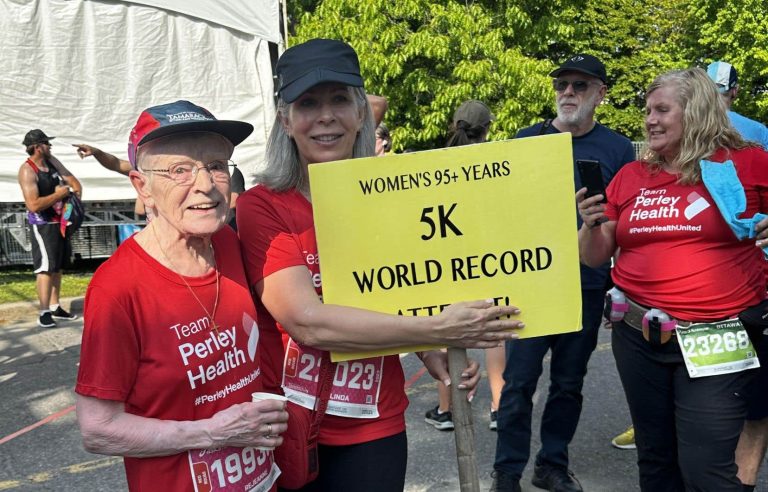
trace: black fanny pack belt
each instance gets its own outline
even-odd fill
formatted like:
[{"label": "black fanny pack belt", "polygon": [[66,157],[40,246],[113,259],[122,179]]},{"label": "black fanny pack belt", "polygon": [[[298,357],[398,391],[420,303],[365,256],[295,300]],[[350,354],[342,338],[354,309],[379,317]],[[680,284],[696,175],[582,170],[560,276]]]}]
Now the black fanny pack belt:
[{"label": "black fanny pack belt", "polygon": [[[642,306],[627,297],[626,299],[629,309],[625,314],[623,320],[627,325],[640,331],[642,331],[642,321],[644,316],[650,309]],[[677,325],[686,327],[690,325],[692,322],[676,320]]]}]

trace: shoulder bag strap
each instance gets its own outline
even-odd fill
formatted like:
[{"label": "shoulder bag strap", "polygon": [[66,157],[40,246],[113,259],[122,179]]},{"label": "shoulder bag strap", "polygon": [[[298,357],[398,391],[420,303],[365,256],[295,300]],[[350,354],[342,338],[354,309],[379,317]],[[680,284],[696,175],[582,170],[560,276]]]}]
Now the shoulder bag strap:
[{"label": "shoulder bag strap", "polygon": [[320,425],[325,415],[333,382],[336,365],[331,362],[329,352],[324,351],[320,368],[319,379],[319,390],[315,402],[315,410],[313,413],[313,418],[309,434],[310,441],[316,440],[319,434]]},{"label": "shoulder bag strap", "polygon": [[540,135],[544,135],[548,130],[552,123],[553,119],[549,118],[551,119],[546,119],[543,123],[538,134],[540,137]]}]

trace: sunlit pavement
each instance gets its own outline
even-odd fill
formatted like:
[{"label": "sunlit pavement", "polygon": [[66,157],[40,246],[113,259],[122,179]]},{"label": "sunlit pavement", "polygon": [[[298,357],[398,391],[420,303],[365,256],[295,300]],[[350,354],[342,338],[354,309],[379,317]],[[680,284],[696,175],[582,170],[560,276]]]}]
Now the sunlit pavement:
[{"label": "sunlit pavement", "polygon": [[[34,309],[18,305],[13,312],[0,307],[0,490],[126,490],[121,459],[86,453],[81,447],[75,419],[73,387],[77,371],[82,321],[60,322],[58,329],[37,328]],[[610,332],[602,330],[598,347],[591,360],[584,390],[584,408],[580,426],[570,449],[571,467],[586,491],[607,492],[638,490],[635,451],[613,449],[609,440],[629,425],[629,418],[610,349]],[[453,432],[439,432],[424,422],[424,412],[436,404],[437,395],[434,383],[414,354],[402,357],[410,405],[407,414],[409,453],[406,492],[459,491]],[[496,442],[496,433],[488,429],[490,398],[487,383],[484,379],[473,403],[477,465],[482,490],[488,490]],[[547,367],[535,398],[532,453],[537,451],[541,405],[547,385]],[[532,468],[530,464],[522,480],[523,491],[538,491],[530,483]],[[768,473],[763,469],[757,490],[768,491]],[[482,351],[472,349],[469,355],[483,362]],[[73,311],[80,312],[83,300],[75,300]]]}]

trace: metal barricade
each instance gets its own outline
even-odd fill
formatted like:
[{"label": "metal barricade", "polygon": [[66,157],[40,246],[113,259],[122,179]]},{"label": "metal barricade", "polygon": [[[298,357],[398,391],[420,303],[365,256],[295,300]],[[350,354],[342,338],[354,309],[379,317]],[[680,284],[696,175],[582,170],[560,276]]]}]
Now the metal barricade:
[{"label": "metal barricade", "polygon": [[[84,202],[86,215],[81,227],[72,237],[72,251],[75,260],[82,259],[104,258],[109,257],[118,245],[118,226],[127,224],[144,225],[145,221],[139,219],[134,212],[134,202],[130,200],[119,200],[121,201]],[[23,203],[0,203],[0,266],[19,265],[31,265],[32,261],[30,229],[26,220],[26,211]]]}]

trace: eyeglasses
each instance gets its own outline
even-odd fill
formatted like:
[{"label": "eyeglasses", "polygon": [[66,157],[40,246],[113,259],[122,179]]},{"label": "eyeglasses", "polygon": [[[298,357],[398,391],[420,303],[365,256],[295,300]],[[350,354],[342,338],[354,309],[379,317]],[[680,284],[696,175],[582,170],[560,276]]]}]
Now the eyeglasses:
[{"label": "eyeglasses", "polygon": [[590,85],[603,85],[598,83],[582,80],[578,80],[570,81],[563,79],[553,79],[553,87],[555,91],[560,92],[564,92],[570,84],[574,92],[579,93],[583,93],[588,89]]},{"label": "eyeglasses", "polygon": [[195,180],[199,171],[204,168],[210,175],[212,182],[228,182],[230,179],[230,169],[237,166],[232,160],[215,160],[203,165],[198,165],[194,162],[188,161],[176,163],[172,165],[167,169],[146,169],[141,172],[151,172],[164,174],[175,182],[180,185],[191,185]]}]

